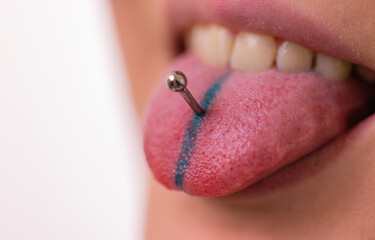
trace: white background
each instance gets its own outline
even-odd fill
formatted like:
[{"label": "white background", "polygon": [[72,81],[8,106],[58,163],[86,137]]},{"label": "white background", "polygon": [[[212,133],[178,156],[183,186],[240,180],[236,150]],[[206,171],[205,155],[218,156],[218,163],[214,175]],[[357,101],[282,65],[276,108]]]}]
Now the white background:
[{"label": "white background", "polygon": [[0,0],[0,240],[23,239],[53,240],[66,239],[142,239],[142,226],[144,218],[144,164],[140,143],[140,132],[134,116],[131,101],[122,63],[109,1],[101,0],[66,0],[62,1],[44,0]]}]

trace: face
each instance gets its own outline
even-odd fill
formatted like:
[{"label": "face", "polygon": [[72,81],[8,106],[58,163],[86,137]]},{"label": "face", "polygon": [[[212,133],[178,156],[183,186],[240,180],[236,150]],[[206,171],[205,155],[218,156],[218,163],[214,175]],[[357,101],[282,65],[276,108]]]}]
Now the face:
[{"label": "face", "polygon": [[[112,0],[137,107],[141,114],[148,105],[144,118],[144,150],[152,173],[146,238],[154,239],[375,239],[375,120],[374,112],[375,50],[375,3],[371,0],[358,1],[352,0],[283,0],[265,1],[243,0],[228,1],[223,0],[118,1]],[[197,116],[180,95],[167,89],[163,75],[173,70],[183,71],[188,79],[188,88],[206,113]]]}]

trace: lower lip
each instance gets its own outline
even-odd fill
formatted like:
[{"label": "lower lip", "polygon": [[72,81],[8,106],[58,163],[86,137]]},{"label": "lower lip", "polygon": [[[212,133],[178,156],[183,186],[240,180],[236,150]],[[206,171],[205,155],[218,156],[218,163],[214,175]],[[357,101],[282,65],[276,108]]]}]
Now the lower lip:
[{"label": "lower lip", "polygon": [[[178,188],[178,171],[182,171],[181,178],[184,182],[183,190],[193,195],[208,197],[219,197],[234,193],[257,182],[290,163],[313,151],[342,132],[347,128],[347,117],[359,116],[348,113],[357,110],[364,103],[367,92],[364,86],[353,81],[345,84],[330,83],[310,73],[288,75],[271,71],[266,78],[257,76],[251,77],[236,72],[234,77],[243,87],[230,90],[231,86],[227,84],[210,108],[203,122],[200,122],[199,135],[190,133],[186,142],[186,128],[191,120],[193,113],[180,96],[167,90],[164,81],[157,91],[145,122],[144,146],[147,160],[157,179],[169,188]],[[190,81],[188,87],[198,100],[202,98],[206,90],[210,88],[214,79],[228,71],[228,69],[215,69],[204,67],[195,59],[186,56],[177,62],[172,70],[181,70],[197,78]],[[277,104],[293,107],[288,109],[277,109],[278,113],[272,117],[266,116],[273,113],[271,106],[275,107],[274,99],[283,100]],[[279,80],[284,82],[288,88],[274,90],[273,84],[280,84]],[[268,180],[268,189],[281,186],[283,181],[277,180],[277,185]],[[260,97],[261,101],[255,95],[247,99],[247,95],[265,94],[263,93],[280,95]],[[270,85],[261,86],[261,90],[256,90],[260,81],[271,81]],[[184,152],[184,144],[194,146]],[[237,99],[235,103],[225,100],[230,98]],[[271,179],[280,174],[274,174],[266,179]],[[265,180],[253,186],[261,186]],[[297,79],[293,83],[290,75]],[[242,108],[241,112],[236,110],[237,106]],[[270,87],[270,92],[262,89]],[[240,98],[232,96],[240,93]],[[241,78],[248,79],[240,83]],[[243,122],[248,117],[250,121]],[[294,107],[294,100],[298,101]],[[185,153],[189,158],[183,157]],[[247,102],[246,106],[240,105]],[[285,110],[284,114],[279,112]],[[292,112],[297,110],[298,114]],[[258,81],[255,85],[253,81]]]}]

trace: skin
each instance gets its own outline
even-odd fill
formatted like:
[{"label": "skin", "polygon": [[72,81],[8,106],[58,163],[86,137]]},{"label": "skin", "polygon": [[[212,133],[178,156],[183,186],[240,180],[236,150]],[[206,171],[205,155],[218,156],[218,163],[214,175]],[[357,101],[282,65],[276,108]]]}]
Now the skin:
[{"label": "skin", "polygon": [[[150,193],[145,238],[150,239],[356,239],[375,239],[375,149],[372,145],[375,141],[375,117],[373,116],[360,124],[356,131],[348,131],[323,149],[315,152],[306,158],[318,159],[323,162],[330,162],[315,174],[295,184],[264,194],[249,198],[231,199],[207,199],[191,197],[182,192],[172,191],[166,189],[154,180],[150,178]],[[162,8],[165,2],[145,0],[130,1],[112,0],[113,7],[123,48],[137,109],[141,117],[153,87],[174,55],[173,36]],[[363,62],[368,67],[375,70],[375,44],[367,44],[375,41],[375,4],[370,0],[358,2],[357,0],[318,0],[312,1],[302,0],[285,0],[318,22],[323,22],[337,34],[358,54],[358,62]],[[331,6],[335,6],[334,12]]]}]

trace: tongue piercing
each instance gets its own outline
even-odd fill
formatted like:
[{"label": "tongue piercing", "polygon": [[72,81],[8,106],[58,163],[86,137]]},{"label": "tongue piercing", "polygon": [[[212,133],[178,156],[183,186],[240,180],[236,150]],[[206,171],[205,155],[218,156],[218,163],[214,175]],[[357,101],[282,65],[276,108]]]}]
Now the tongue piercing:
[{"label": "tongue piercing", "polygon": [[205,112],[200,106],[187,88],[187,79],[185,75],[182,72],[178,71],[174,71],[170,73],[169,73],[167,77],[167,85],[169,89],[175,92],[179,92],[192,109],[197,115],[203,115]]}]

